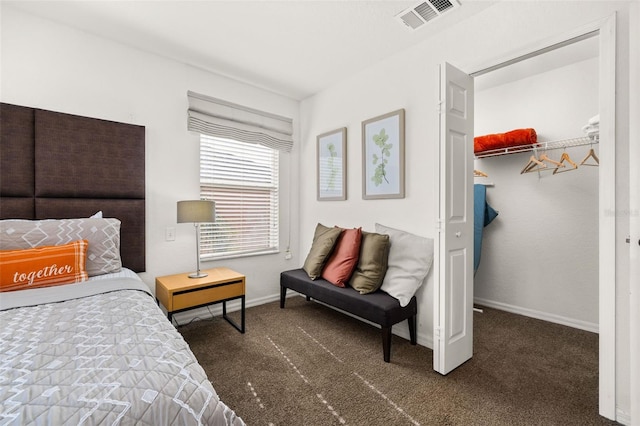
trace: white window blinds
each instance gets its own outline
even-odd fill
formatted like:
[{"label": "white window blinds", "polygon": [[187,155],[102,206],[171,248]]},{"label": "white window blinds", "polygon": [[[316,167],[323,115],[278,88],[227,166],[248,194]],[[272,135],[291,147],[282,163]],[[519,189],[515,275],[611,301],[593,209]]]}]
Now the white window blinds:
[{"label": "white window blinds", "polygon": [[201,260],[267,253],[278,251],[279,231],[278,187],[279,151],[255,144],[201,135],[200,170],[201,198],[216,201],[216,220],[213,224],[201,224]]},{"label": "white window blinds", "polygon": [[236,104],[215,98],[188,91],[189,108],[188,113],[188,130],[215,137],[263,145],[273,149],[287,152],[291,152],[293,141],[292,137],[293,131],[292,119]]}]

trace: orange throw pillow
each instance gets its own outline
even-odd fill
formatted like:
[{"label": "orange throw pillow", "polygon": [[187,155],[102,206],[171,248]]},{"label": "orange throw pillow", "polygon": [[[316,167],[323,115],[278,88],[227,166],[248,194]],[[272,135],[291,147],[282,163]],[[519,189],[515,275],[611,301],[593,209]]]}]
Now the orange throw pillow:
[{"label": "orange throw pillow", "polygon": [[87,240],[79,240],[64,245],[54,246],[43,246],[30,249],[0,251],[0,291],[3,292],[81,282],[88,279],[86,269],[86,255],[88,244]]},{"label": "orange throw pillow", "polygon": [[345,287],[355,268],[358,261],[362,236],[361,228],[354,229],[344,229],[337,242],[333,252],[330,256],[322,272],[322,278],[339,287]]}]

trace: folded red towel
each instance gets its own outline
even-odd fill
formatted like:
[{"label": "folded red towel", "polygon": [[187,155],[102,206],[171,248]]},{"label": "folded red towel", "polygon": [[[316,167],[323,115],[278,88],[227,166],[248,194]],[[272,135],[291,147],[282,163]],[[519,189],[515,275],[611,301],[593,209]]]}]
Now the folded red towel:
[{"label": "folded red towel", "polygon": [[505,133],[491,134],[474,138],[474,153],[484,152],[485,151],[502,148],[533,144],[537,143],[537,136],[536,131],[532,128],[528,128],[524,129],[517,129]]}]

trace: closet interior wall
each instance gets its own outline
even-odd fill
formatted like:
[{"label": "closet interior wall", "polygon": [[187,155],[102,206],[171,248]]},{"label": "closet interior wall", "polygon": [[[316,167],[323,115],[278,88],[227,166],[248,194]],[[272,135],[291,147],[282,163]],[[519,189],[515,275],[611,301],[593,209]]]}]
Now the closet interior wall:
[{"label": "closet interior wall", "polygon": [[[489,182],[494,184],[487,188],[487,201],[500,214],[484,231],[481,261],[474,280],[475,303],[596,332],[598,327],[598,167],[582,166],[570,172],[554,174],[550,171],[520,174],[533,152],[475,159],[474,168],[486,173],[488,177],[475,179],[476,183]],[[539,141],[550,141],[584,136],[582,128],[598,111],[598,61],[595,57],[500,84],[482,85],[484,76],[476,77],[475,106],[475,132],[476,136],[530,127],[537,131]],[[587,145],[565,149],[572,160],[579,164],[592,147]],[[559,161],[564,149],[546,151],[549,158]],[[598,154],[598,143],[592,146]]]}]

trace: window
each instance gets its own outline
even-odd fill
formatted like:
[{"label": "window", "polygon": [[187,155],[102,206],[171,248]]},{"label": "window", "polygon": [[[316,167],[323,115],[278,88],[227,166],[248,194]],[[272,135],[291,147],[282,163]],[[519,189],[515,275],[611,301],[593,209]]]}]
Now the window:
[{"label": "window", "polygon": [[278,177],[280,152],[291,152],[293,145],[293,122],[290,118],[197,93],[188,90],[187,95],[189,104],[187,129],[200,135],[201,159],[200,188],[201,198],[214,201],[216,205],[216,221],[212,224],[201,225],[200,253],[203,260],[273,253],[279,251],[279,198]]},{"label": "window", "polygon": [[202,260],[278,252],[279,234],[278,202],[279,196],[278,180],[279,162],[279,151],[261,145],[201,135],[200,140],[200,188],[201,198],[215,201],[216,220],[213,224],[201,224],[200,254]]}]

